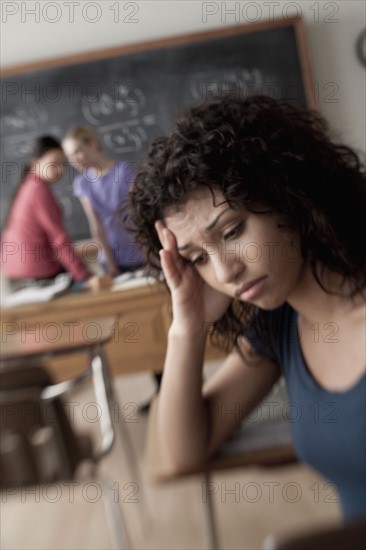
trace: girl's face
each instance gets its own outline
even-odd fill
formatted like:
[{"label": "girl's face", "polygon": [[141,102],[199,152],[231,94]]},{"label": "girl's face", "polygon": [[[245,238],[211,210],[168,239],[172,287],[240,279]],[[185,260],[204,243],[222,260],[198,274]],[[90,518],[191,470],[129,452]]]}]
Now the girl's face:
[{"label": "girl's face", "polygon": [[31,171],[38,175],[40,178],[49,183],[56,183],[62,178],[65,168],[66,157],[61,149],[52,149],[42,156],[40,159],[34,160],[31,163]]},{"label": "girl's face", "polygon": [[81,172],[86,169],[91,165],[95,165],[96,154],[98,151],[98,146],[96,142],[85,143],[81,141],[70,138],[64,140],[62,145],[66,156],[71,165],[77,170]]},{"label": "girl's face", "polygon": [[304,265],[300,252],[298,237],[279,227],[276,217],[268,214],[254,214],[244,209],[234,210],[229,206],[221,192],[215,192],[215,207],[210,190],[202,190],[199,195],[189,200],[179,212],[168,211],[164,220],[166,225],[175,236],[180,255],[193,264],[195,268],[208,285],[230,297],[251,303],[264,309],[275,309],[288,300],[300,281]]}]

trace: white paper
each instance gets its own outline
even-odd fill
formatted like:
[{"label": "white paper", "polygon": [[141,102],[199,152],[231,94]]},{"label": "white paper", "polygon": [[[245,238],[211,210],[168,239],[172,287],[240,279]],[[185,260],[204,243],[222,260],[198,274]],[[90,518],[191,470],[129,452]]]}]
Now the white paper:
[{"label": "white paper", "polygon": [[143,269],[132,272],[124,273],[114,278],[112,285],[111,290],[116,290],[133,288],[147,285],[156,283],[157,281],[154,277],[148,276],[145,273]]},{"label": "white paper", "polygon": [[46,302],[50,300],[61,293],[69,287],[71,282],[71,276],[67,273],[62,273],[55,278],[53,283],[45,287],[28,287],[12,293],[5,297],[3,299],[2,307],[13,307],[26,304]]}]

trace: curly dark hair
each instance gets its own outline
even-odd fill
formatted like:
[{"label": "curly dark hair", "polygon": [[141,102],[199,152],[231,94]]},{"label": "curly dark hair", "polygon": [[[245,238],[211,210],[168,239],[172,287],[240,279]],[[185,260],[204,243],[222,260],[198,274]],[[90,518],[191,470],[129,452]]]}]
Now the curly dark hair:
[{"label": "curly dark hair", "polygon": [[[293,230],[299,235],[302,256],[308,259],[314,275],[322,288],[322,269],[327,268],[341,275],[351,286],[350,298],[365,290],[366,284],[366,230],[365,217],[366,189],[364,168],[355,152],[346,146],[331,141],[327,123],[318,113],[296,107],[283,101],[264,96],[254,96],[243,99],[228,96],[207,102],[190,110],[176,122],[176,127],[169,136],[157,138],[151,145],[146,159],[139,170],[130,193],[130,215],[136,230],[136,242],[145,252],[148,264],[154,270],[161,271],[159,255],[160,244],[153,222],[163,218],[168,209],[182,207],[195,190],[207,186],[221,191],[232,208],[244,208],[255,213],[256,205],[261,204],[268,213],[277,214],[284,225]],[[227,336],[226,343],[235,342],[243,327],[243,322],[254,309],[247,304],[234,304],[216,325],[216,334]]]}]

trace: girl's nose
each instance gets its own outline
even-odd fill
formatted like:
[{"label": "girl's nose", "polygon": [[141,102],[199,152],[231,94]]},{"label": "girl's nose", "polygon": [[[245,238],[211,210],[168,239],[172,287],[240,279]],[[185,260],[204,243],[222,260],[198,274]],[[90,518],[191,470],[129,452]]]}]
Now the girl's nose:
[{"label": "girl's nose", "polygon": [[240,256],[234,251],[227,251],[223,253],[216,252],[218,253],[211,257],[213,264],[217,281],[222,284],[227,284],[236,280],[239,274],[241,274],[245,269],[244,263],[240,260]]}]

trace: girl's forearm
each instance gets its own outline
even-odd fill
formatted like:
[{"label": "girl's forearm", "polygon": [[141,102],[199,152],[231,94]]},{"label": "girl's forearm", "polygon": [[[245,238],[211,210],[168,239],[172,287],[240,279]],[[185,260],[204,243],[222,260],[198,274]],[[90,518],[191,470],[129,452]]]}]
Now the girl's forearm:
[{"label": "girl's forearm", "polygon": [[93,228],[92,233],[94,238],[99,241],[100,245],[101,246],[105,256],[106,260],[107,263],[109,267],[116,267],[116,262],[112,252],[106,240],[104,232],[102,228],[98,226],[98,227]]},{"label": "girl's forearm", "polygon": [[205,334],[201,331],[177,330],[173,323],[168,335],[168,344],[164,369],[164,374],[160,392],[158,410],[158,432],[159,442],[165,459],[177,472],[188,470],[199,464],[205,459],[208,439],[208,427],[205,412],[205,406],[202,394],[202,379],[205,343]]}]

